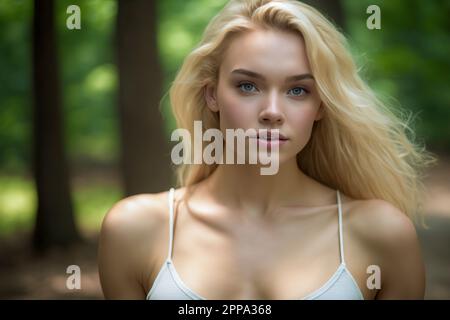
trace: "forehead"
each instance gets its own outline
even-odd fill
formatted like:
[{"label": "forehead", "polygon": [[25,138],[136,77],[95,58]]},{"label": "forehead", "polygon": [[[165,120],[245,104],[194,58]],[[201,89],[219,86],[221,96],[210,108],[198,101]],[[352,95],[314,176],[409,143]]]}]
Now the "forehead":
[{"label": "forehead", "polygon": [[261,30],[259,29],[241,34],[231,40],[223,58],[221,69],[227,73],[231,72],[235,68],[245,68],[268,75],[284,77],[297,72],[310,72],[309,63],[306,53],[305,47],[302,36],[293,32],[270,30]]}]

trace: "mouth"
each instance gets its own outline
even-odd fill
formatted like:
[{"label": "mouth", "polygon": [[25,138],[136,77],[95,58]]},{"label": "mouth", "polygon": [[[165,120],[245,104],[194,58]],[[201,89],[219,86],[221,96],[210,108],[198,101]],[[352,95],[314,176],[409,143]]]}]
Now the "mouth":
[{"label": "mouth", "polygon": [[272,131],[258,131],[256,138],[260,140],[273,141],[285,141],[289,140],[288,138],[281,133],[278,133],[278,137],[276,139],[276,134],[271,132]]}]

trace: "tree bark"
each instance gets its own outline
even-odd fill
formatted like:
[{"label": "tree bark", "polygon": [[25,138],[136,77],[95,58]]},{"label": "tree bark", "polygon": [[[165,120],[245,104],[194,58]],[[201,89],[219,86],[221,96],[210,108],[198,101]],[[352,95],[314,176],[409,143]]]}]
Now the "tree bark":
[{"label": "tree bark", "polygon": [[156,1],[138,0],[119,0],[118,5],[117,30],[116,39],[119,76],[119,98],[118,105],[120,118],[121,138],[121,165],[126,196],[146,192],[158,192],[168,189],[172,182],[169,144],[164,132],[164,124],[159,104],[162,94],[162,73],[158,57],[156,13]]},{"label": "tree bark", "polygon": [[56,40],[54,26],[54,4],[52,0],[34,0],[33,41],[32,47],[33,51],[33,119],[34,123],[33,150],[33,166],[32,170],[34,175],[37,193],[37,211],[33,239],[34,248],[42,251],[53,246],[68,245],[80,239],[75,223],[70,193],[68,167],[64,147],[61,99]]}]

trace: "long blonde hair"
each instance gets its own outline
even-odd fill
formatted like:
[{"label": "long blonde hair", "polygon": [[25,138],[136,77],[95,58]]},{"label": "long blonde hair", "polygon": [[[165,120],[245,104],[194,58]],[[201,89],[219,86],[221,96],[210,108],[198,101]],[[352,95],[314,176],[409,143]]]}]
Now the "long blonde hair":
[{"label": "long blonde hair", "polygon": [[[204,95],[204,85],[217,83],[220,64],[228,43],[242,32],[254,30],[258,27],[297,32],[303,39],[306,47],[307,55],[325,111],[324,118],[315,122],[310,140],[301,152],[297,154],[297,166],[309,176],[356,199],[382,199],[394,205],[416,222],[423,217],[422,213],[425,190],[422,180],[425,167],[437,160],[414,140],[414,132],[404,111],[394,112],[381,101],[361,78],[351,55],[345,37],[315,8],[294,0],[232,0],[209,22],[199,43],[186,58],[171,86],[169,93],[172,109],[178,128],[184,128],[193,133],[194,120],[202,120],[203,130],[219,127],[219,116],[207,107]],[[192,186],[206,178],[217,168],[217,164],[182,164],[177,169],[178,186]]]}]

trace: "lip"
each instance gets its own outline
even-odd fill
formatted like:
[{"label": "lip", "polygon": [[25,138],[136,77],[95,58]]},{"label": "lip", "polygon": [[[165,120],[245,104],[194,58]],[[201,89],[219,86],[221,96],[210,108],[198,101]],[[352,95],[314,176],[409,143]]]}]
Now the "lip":
[{"label": "lip", "polygon": [[287,138],[286,140],[273,139],[275,140],[268,140],[257,138],[258,144],[260,145],[264,145],[269,149],[274,146],[276,145],[281,146],[288,142]]},{"label": "lip", "polygon": [[275,135],[269,130],[258,130],[257,135],[253,138],[256,138],[260,146],[266,146],[269,151],[273,146],[277,145],[279,147],[283,145],[288,142],[289,139],[284,135],[281,133],[278,134],[278,138],[274,139],[273,135]]},{"label": "lip", "polygon": [[[256,137],[258,140],[267,141],[279,141],[281,142],[289,140],[287,137],[286,137],[281,133],[278,134],[278,139],[272,139],[272,135],[275,135],[270,131],[266,131],[260,132],[259,130],[256,136]],[[265,133],[267,134],[265,135],[266,139],[263,138],[264,134]]]}]

